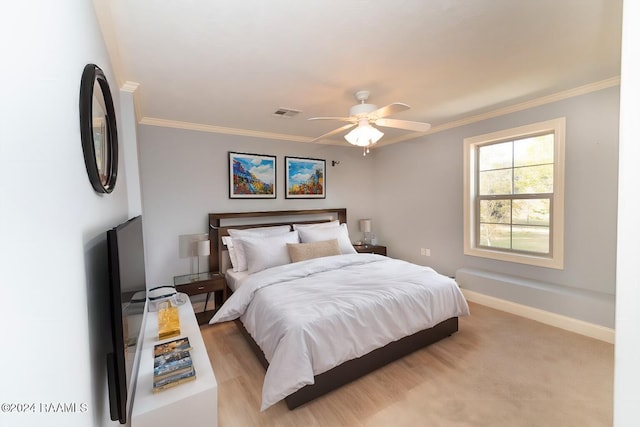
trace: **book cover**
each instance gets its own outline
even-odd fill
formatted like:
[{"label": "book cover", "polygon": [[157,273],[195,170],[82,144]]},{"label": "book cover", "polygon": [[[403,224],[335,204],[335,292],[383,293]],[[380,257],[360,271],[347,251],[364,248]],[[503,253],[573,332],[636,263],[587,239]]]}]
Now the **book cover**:
[{"label": "book cover", "polygon": [[192,366],[188,371],[181,373],[169,376],[165,378],[158,381],[154,381],[153,386],[153,392],[155,393],[175,386],[189,381],[195,380],[195,370]]},{"label": "book cover", "polygon": [[191,350],[191,346],[188,337],[183,337],[168,342],[154,345],[154,357],[167,354],[173,352]]},{"label": "book cover", "polygon": [[154,381],[156,381],[167,376],[184,372],[193,366],[192,361],[190,356],[189,356],[176,360],[168,362],[155,368],[154,369]]},{"label": "book cover", "polygon": [[182,350],[184,351],[177,350],[154,357],[154,369],[167,363],[182,359],[182,358],[190,356],[189,350]]},{"label": "book cover", "polygon": [[193,366],[189,366],[180,369],[174,370],[165,374],[154,376],[154,384],[169,378],[172,377],[176,377],[186,373],[189,373],[192,369],[193,371]]}]

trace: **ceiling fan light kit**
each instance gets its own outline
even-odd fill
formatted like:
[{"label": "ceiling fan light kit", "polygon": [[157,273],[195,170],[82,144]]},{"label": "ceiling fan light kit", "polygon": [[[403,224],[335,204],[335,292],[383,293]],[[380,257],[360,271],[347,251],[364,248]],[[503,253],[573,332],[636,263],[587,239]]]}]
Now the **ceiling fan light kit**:
[{"label": "ceiling fan light kit", "polygon": [[429,130],[431,126],[427,123],[384,118],[388,116],[409,109],[409,105],[402,103],[393,103],[378,109],[377,105],[365,103],[371,92],[364,90],[356,92],[355,97],[360,103],[350,107],[350,117],[317,117],[307,119],[309,120],[334,120],[350,122],[351,123],[319,136],[311,141],[314,142],[335,135],[358,125],[343,137],[351,144],[358,146],[364,147],[364,155],[369,152],[369,147],[381,139],[384,133],[372,126],[373,123],[378,126],[403,129],[419,132],[425,132]]},{"label": "ceiling fan light kit", "polygon": [[[375,144],[384,134],[384,133],[370,125],[368,120],[365,116],[364,118],[359,119],[358,126],[345,135],[344,137],[350,144],[367,148],[371,145]],[[366,155],[367,149],[364,154]]]}]

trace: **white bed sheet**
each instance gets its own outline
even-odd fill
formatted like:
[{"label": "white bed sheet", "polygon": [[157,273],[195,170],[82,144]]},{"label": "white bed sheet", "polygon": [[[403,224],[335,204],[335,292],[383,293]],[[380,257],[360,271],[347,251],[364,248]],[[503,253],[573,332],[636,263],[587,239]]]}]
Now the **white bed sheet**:
[{"label": "white bed sheet", "polygon": [[307,384],[313,384],[314,377],[346,361],[359,357],[391,342],[433,326],[452,317],[469,315],[468,305],[454,280],[437,273],[431,268],[372,254],[355,254],[319,258],[276,267],[249,275],[211,320],[210,324],[240,318],[248,331],[261,348],[270,364],[264,379],[261,411],[266,409]]},{"label": "white bed sheet", "polygon": [[240,287],[242,283],[249,275],[248,271],[243,271],[235,272],[232,268],[228,268],[225,273],[225,277],[228,287],[234,292]]}]

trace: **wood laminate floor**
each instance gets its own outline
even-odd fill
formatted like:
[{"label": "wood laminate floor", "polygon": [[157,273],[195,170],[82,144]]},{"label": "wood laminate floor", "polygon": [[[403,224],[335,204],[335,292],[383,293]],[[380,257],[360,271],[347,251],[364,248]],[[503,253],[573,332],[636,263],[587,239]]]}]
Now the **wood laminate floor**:
[{"label": "wood laminate floor", "polygon": [[492,426],[581,426],[611,426],[613,416],[613,345],[555,328],[530,320],[475,304],[470,304],[472,316],[460,319],[459,332],[448,338],[416,352],[291,412],[282,401],[264,412],[259,412],[264,371],[233,322],[210,326],[202,326],[201,330],[218,383],[219,426]]}]

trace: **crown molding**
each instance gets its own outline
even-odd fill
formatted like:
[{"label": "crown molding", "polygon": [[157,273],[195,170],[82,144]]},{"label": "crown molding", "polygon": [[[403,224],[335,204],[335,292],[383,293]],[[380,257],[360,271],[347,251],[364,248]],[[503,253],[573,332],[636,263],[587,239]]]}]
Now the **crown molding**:
[{"label": "crown molding", "polygon": [[135,112],[136,122],[140,122],[141,117],[140,117],[142,109],[141,102],[140,100],[141,96],[139,88],[140,88],[140,84],[136,82],[126,81],[120,88],[120,92],[131,94],[133,100],[134,114]]},{"label": "crown molding", "polygon": [[143,117],[138,124],[164,127],[215,133],[231,135],[256,137],[257,138],[281,140],[300,142],[310,142],[314,138],[301,136],[275,133],[256,131],[251,130],[225,127],[187,122],[161,119],[148,117]]},{"label": "crown molding", "polygon": [[499,109],[489,112],[476,115],[436,126],[431,129],[429,133],[434,133],[458,127],[472,123],[513,113],[578,96],[590,93],[618,85],[620,85],[620,76],[592,83],[575,88],[553,94]]},{"label": "crown molding", "polygon": [[588,84],[582,86],[524,102],[487,112],[471,116],[432,127],[429,131],[421,133],[411,133],[376,144],[379,146],[392,144],[409,140],[466,125],[528,109],[555,102],[586,94],[611,87],[620,85],[620,76],[616,76],[611,78]]},{"label": "crown molding", "polygon": [[121,91],[132,93],[135,93],[138,88],[139,88],[140,84],[136,82],[128,81],[126,81],[120,88]]},{"label": "crown molding", "polygon": [[[410,140],[462,126],[501,116],[551,103],[586,94],[611,87],[620,85],[620,76],[610,78],[560,92],[502,108],[434,126],[428,132],[416,132],[390,139],[379,141],[375,147],[380,147]],[[144,117],[139,120],[139,124],[155,126],[224,134],[269,139],[310,143],[314,138],[296,135],[292,135],[257,131],[178,121],[161,119],[150,117]],[[317,143],[331,145],[338,145],[335,141],[318,142]],[[127,82],[126,85],[134,82]]]}]

